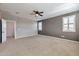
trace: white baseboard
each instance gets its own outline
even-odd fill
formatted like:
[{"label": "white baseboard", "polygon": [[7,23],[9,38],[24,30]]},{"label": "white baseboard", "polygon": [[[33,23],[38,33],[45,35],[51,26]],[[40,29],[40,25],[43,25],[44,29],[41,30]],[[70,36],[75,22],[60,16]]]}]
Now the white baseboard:
[{"label": "white baseboard", "polygon": [[32,34],[34,35],[30,35],[20,36],[16,36],[16,39],[18,39],[26,37],[35,36],[39,34]]}]

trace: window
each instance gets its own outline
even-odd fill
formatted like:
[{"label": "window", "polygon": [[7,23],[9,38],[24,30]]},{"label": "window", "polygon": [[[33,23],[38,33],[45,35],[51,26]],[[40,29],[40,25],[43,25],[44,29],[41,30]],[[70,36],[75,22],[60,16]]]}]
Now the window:
[{"label": "window", "polygon": [[63,31],[66,32],[75,32],[75,15],[73,15],[69,16],[63,17]]},{"label": "window", "polygon": [[38,22],[38,30],[41,31],[42,31],[42,22]]}]

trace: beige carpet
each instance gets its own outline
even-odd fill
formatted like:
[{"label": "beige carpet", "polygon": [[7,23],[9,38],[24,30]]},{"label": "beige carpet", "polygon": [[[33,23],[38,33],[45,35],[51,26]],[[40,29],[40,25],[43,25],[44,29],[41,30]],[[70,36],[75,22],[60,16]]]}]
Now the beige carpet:
[{"label": "beige carpet", "polygon": [[35,36],[24,38],[14,40],[16,39],[8,39],[6,43],[2,44],[0,44],[0,55],[1,55],[5,56],[3,55],[12,56],[22,56],[20,55],[25,56],[68,56],[72,55],[70,56],[74,55],[73,56],[77,55],[78,57],[79,53],[79,42],[69,40],[57,38],[48,36],[38,35],[39,36]]}]

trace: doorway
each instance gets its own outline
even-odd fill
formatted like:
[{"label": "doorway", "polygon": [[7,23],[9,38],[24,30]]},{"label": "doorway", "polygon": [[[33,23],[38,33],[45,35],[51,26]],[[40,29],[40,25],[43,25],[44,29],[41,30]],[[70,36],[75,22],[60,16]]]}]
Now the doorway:
[{"label": "doorway", "polygon": [[15,39],[16,38],[16,34],[15,36],[16,32],[15,29],[16,31],[16,22],[12,20],[7,20],[6,23],[6,33],[7,39]]}]

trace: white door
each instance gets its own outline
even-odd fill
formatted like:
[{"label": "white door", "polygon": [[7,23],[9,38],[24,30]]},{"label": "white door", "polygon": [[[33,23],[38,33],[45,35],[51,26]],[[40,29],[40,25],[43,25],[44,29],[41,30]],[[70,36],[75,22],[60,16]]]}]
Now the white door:
[{"label": "white door", "polygon": [[6,20],[2,19],[2,43],[6,41]]}]

